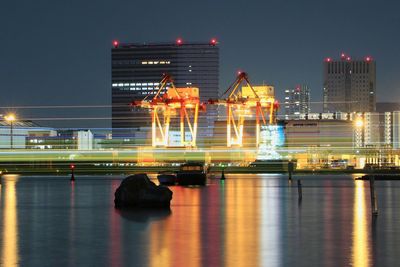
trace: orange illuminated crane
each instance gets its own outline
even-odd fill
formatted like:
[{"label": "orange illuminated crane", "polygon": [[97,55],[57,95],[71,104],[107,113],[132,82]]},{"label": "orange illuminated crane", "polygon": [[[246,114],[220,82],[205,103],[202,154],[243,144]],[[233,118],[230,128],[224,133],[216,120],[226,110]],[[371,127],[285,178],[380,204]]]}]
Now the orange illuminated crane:
[{"label": "orange illuminated crane", "polygon": [[[195,87],[178,88],[174,85],[172,77],[170,75],[164,74],[159,86],[158,90],[152,99],[149,99],[150,94],[140,101],[134,101],[131,105],[150,109],[152,116],[152,146],[154,147],[161,146],[166,147],[170,146],[170,137],[169,139],[171,118],[179,117],[180,139],[180,145],[186,147],[196,147],[197,128],[199,108],[205,109],[205,105],[200,104],[199,95],[199,89]],[[185,136],[186,132],[185,129],[188,129],[190,134],[189,140],[186,140]],[[193,115],[193,119],[189,118]]]},{"label": "orange illuminated crane", "polygon": [[[261,130],[260,120],[265,125],[272,125],[276,123],[275,112],[278,108],[278,102],[275,100],[273,92],[269,86],[252,86],[248,79],[247,73],[243,72],[239,72],[238,76],[232,85],[226,90],[222,96],[228,95],[225,99],[211,100],[209,102],[210,104],[225,105],[227,108],[227,147],[236,146],[242,147],[243,143],[243,134],[245,118],[255,116],[256,124],[256,146],[260,145],[260,128]],[[244,82],[246,86],[240,87]]]}]

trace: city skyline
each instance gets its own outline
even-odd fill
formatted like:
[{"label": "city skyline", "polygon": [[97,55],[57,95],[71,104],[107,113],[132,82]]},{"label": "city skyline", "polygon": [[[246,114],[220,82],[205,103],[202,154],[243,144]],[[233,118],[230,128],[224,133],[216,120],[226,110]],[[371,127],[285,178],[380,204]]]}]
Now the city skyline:
[{"label": "city skyline", "polygon": [[[0,86],[8,97],[0,100],[1,107],[20,106],[36,106],[51,103],[55,105],[111,105],[109,87],[111,83],[110,70],[110,48],[114,39],[123,42],[148,42],[173,41],[180,37],[184,42],[217,38],[221,48],[220,89],[227,88],[238,70],[245,70],[254,84],[268,83],[275,86],[278,100],[284,99],[284,90],[297,84],[307,84],[310,88],[312,105],[322,101],[322,65],[325,57],[334,57],[344,52],[355,58],[371,55],[378,63],[377,82],[377,101],[400,101],[400,79],[397,74],[400,69],[398,48],[400,41],[397,32],[400,22],[397,11],[400,4],[394,2],[382,4],[365,1],[325,3],[310,1],[306,3],[287,2],[283,4],[276,1],[246,5],[243,10],[252,15],[247,20],[237,19],[233,14],[240,13],[241,8],[232,1],[219,3],[205,2],[192,5],[169,5],[156,1],[151,4],[159,7],[151,17],[151,23],[146,23],[149,16],[140,12],[131,17],[131,10],[150,9],[150,3],[116,5],[106,2],[94,6],[74,1],[68,3],[50,3],[45,1],[38,3],[27,3],[21,6],[14,3],[5,3],[0,21],[6,26],[1,45]],[[110,109],[85,109],[87,117],[110,117]],[[49,117],[47,111],[36,110],[21,115],[27,118]],[[170,16],[168,23],[161,17],[164,13],[180,15]],[[110,126],[101,120],[92,121],[94,125]],[[190,12],[196,7],[197,13]],[[76,115],[71,111],[70,118]],[[92,15],[87,19],[88,11]]]},{"label": "city skyline", "polygon": [[400,244],[400,56],[400,1],[348,0],[185,1],[69,0],[21,0],[3,2],[0,9],[1,38],[0,43],[0,251],[0,266],[213,266],[358,266],[396,266],[399,258],[396,244]]}]

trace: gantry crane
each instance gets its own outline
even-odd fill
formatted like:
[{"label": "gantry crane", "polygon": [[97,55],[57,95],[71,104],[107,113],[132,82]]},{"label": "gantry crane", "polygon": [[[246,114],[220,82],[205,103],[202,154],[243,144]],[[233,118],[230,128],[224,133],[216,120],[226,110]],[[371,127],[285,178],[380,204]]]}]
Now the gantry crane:
[{"label": "gantry crane", "polygon": [[[205,104],[200,104],[199,93],[199,89],[196,87],[176,88],[172,78],[170,75],[164,74],[159,86],[158,90],[154,96],[150,100],[151,94],[147,95],[143,100],[131,102],[131,105],[150,109],[152,118],[152,146],[155,147],[159,146],[166,147],[170,145],[169,135],[170,131],[171,118],[179,117],[180,139],[181,146],[188,147],[195,147],[196,143],[198,118],[199,109],[205,109]],[[185,137],[186,133],[185,129],[188,129],[190,134],[189,141]],[[193,119],[189,118],[193,115]]]},{"label": "gantry crane", "polygon": [[[260,145],[260,132],[261,128],[260,121],[265,125],[273,125],[276,123],[275,112],[278,108],[278,103],[275,99],[273,93],[268,92],[268,86],[259,86],[253,87],[249,81],[247,73],[243,72],[239,72],[237,78],[233,83],[223,94],[221,99],[213,100],[209,100],[209,104],[224,105],[227,109],[227,147],[236,146],[242,147],[243,143],[243,135],[245,118],[255,116],[256,126],[256,146]],[[247,86],[240,87],[244,82]],[[225,99],[224,96],[228,96]]]}]

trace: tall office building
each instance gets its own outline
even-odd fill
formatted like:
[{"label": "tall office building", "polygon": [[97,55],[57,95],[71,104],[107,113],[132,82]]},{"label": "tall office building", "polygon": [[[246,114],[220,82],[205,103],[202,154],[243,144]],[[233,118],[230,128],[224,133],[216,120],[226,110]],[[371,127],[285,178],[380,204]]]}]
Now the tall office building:
[{"label": "tall office building", "polygon": [[[121,133],[128,134],[136,131],[142,127],[148,127],[151,123],[151,119],[149,111],[136,107],[130,107],[130,103],[135,100],[141,100],[148,95],[151,99],[157,91],[159,84],[163,74],[167,73],[172,76],[176,87],[198,87],[200,90],[200,101],[206,101],[211,98],[218,99],[219,77],[219,48],[216,40],[214,39],[207,43],[186,43],[179,39],[174,43],[156,43],[152,44],[122,43],[114,42],[112,50],[112,118],[113,136]],[[212,129],[216,114],[215,109],[208,109],[208,117],[205,113],[200,114],[199,126],[201,127],[199,133],[212,133]]]},{"label": "tall office building", "polygon": [[362,60],[352,60],[349,56],[342,54],[340,60],[334,60],[330,58],[326,58],[323,65],[323,77],[324,81],[323,86],[323,106],[324,112],[374,112],[376,108],[376,62],[370,57],[366,57]]},{"label": "tall office building", "polygon": [[285,90],[285,99],[284,103],[285,109],[285,119],[298,119],[300,114],[310,113],[310,89],[305,85],[298,85],[293,89],[289,89]]}]

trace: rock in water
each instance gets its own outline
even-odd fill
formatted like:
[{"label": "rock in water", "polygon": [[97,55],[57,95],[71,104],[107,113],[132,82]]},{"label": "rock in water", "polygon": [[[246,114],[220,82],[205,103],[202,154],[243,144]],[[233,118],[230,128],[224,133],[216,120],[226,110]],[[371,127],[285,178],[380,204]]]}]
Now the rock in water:
[{"label": "rock in water", "polygon": [[169,188],[162,186],[158,186],[150,180],[146,174],[135,174],[124,179],[116,190],[115,195],[114,203],[116,208],[169,208],[172,197],[172,192]]}]

